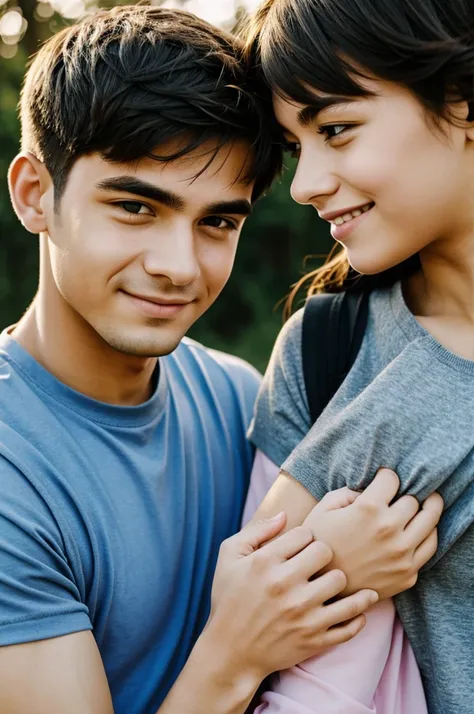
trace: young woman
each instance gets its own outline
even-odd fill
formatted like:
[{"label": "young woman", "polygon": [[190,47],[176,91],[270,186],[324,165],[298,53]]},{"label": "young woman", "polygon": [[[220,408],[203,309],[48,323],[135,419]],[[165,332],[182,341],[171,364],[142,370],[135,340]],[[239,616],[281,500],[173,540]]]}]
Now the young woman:
[{"label": "young woman", "polygon": [[[288,321],[278,340],[259,397],[250,437],[259,450],[256,467],[268,473],[268,483],[278,476],[256,517],[287,510],[290,526],[304,521],[314,504],[330,490],[342,487],[365,489],[380,466],[391,466],[400,475],[402,493],[411,493],[421,500],[437,489],[444,498],[446,510],[440,524],[438,549],[413,588],[397,596],[396,605],[406,636],[396,618],[392,600],[384,600],[369,613],[365,630],[350,643],[279,676],[262,704],[261,711],[361,714],[467,714],[474,711],[474,240],[474,3],[470,0],[266,0],[253,19],[248,42],[249,51],[274,94],[275,113],[289,149],[299,159],[291,195],[299,203],[312,205],[331,226],[332,235],[342,249],[325,267],[311,274],[311,291],[355,289],[370,291],[368,322],[360,352],[343,385],[312,428],[310,422],[302,372],[301,343],[302,310]],[[325,529],[324,538],[333,548],[337,566],[337,529],[330,536]],[[310,520],[316,537],[324,530],[316,511]],[[424,699],[407,634],[422,675],[427,704]]]}]

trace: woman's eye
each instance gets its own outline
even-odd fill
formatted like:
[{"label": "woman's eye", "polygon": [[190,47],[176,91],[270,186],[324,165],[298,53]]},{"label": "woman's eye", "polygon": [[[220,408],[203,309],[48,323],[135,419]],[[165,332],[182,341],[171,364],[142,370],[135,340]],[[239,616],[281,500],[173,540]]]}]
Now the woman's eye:
[{"label": "woman's eye", "polygon": [[137,201],[123,201],[116,204],[116,205],[120,206],[123,210],[129,214],[138,215],[152,215],[152,213],[147,205],[141,202]]},{"label": "woman's eye", "polygon": [[349,125],[341,124],[334,124],[332,125],[326,125],[319,128],[318,132],[326,137],[326,141],[340,136],[349,128]]}]

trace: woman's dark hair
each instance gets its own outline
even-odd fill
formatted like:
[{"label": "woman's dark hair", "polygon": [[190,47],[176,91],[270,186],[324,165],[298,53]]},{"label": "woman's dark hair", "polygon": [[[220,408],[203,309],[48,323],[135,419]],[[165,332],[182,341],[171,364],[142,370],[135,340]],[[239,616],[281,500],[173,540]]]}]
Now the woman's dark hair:
[{"label": "woman's dark hair", "polygon": [[[260,69],[269,87],[285,99],[306,105],[315,104],[315,91],[352,97],[370,95],[359,83],[362,77],[374,77],[401,85],[410,90],[426,110],[427,117],[440,124],[440,119],[454,120],[450,111],[454,102],[467,102],[470,108],[470,119],[474,119],[474,0],[265,0],[245,28],[247,61]],[[390,284],[420,268],[418,256],[376,276],[358,276],[349,266],[345,250],[337,249],[322,268],[312,272],[300,281],[292,295],[308,280],[312,279],[310,293],[324,290],[363,289]]]},{"label": "woman's dark hair", "polygon": [[[22,149],[30,151],[43,161],[53,180],[56,203],[64,190],[70,170],[80,156],[97,152],[109,161],[128,162],[149,156],[161,161],[173,161],[193,151],[209,140],[214,140],[215,149],[209,152],[208,166],[223,146],[241,140],[249,144],[250,160],[248,171],[238,179],[255,183],[254,199],[265,192],[281,169],[282,156],[281,145],[275,141],[271,95],[267,87],[260,87],[256,75],[253,84],[242,59],[242,45],[239,40],[189,13],[142,6],[129,6],[100,12],[52,37],[37,53],[27,73],[21,97]],[[181,149],[172,155],[160,156],[153,152],[167,141],[178,138]]]}]

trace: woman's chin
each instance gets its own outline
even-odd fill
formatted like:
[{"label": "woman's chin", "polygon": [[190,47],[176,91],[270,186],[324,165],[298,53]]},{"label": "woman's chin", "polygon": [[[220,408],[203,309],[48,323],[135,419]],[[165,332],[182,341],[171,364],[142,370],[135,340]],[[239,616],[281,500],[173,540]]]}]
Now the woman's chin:
[{"label": "woman's chin", "polygon": [[378,274],[396,266],[401,261],[390,260],[389,256],[384,256],[378,255],[373,252],[370,254],[360,252],[356,250],[346,249],[347,257],[352,268],[358,273],[369,276]]}]

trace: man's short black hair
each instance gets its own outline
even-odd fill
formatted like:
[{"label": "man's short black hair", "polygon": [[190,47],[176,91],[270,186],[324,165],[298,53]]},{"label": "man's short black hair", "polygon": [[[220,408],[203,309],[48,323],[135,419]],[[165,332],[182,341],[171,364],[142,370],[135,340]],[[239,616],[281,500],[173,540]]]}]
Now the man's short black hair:
[{"label": "man's short black hair", "polygon": [[[39,51],[27,73],[21,97],[22,149],[31,152],[43,161],[53,180],[57,202],[64,190],[70,170],[79,157],[96,152],[109,161],[132,162],[148,156],[163,162],[178,159],[211,140],[215,149],[209,153],[209,164],[214,160],[220,148],[241,140],[249,145],[250,158],[246,172],[238,180],[255,181],[254,199],[265,192],[281,169],[282,154],[273,132],[274,123],[269,92],[263,87],[252,85],[245,63],[241,59],[241,45],[238,39],[187,12],[140,6],[127,6],[100,12],[52,37]],[[171,155],[160,155],[158,148],[174,138],[178,140],[180,149]]]}]

